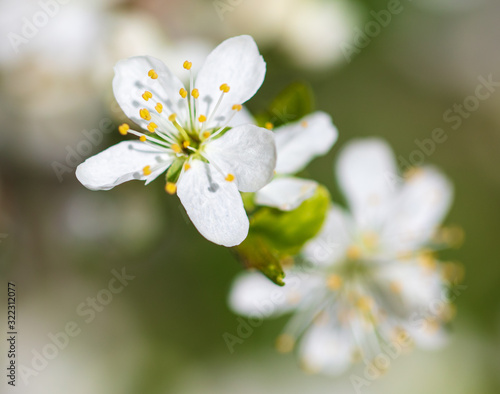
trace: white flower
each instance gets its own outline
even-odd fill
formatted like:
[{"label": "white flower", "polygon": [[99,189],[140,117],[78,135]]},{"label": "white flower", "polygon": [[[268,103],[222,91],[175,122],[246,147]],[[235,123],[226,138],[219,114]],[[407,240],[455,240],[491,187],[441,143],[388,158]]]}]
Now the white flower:
[{"label": "white flower", "polygon": [[331,148],[338,138],[338,132],[329,115],[322,112],[316,112],[294,123],[277,128],[274,132],[278,157],[275,171],[277,176],[273,181],[256,193],[255,200],[257,204],[273,207],[285,211],[290,211],[300,206],[302,202],[313,196],[318,186],[317,182],[312,180],[297,178],[291,175],[303,170],[313,158],[326,154]]},{"label": "white flower", "polygon": [[[161,61],[151,57],[134,57],[119,62],[115,68],[116,75],[113,82],[115,97],[126,115],[149,133],[132,130],[126,123],[119,128],[123,135],[129,133],[140,137],[140,141],[124,141],[88,159],[77,168],[76,174],[81,183],[91,190],[108,190],[119,184],[134,179],[145,180],[147,185],[168,169],[166,191],[171,194],[177,193],[189,216],[201,234],[212,242],[230,247],[242,243],[248,232],[249,224],[239,192],[255,192],[271,180],[276,162],[276,149],[272,132],[250,124],[241,104],[251,98],[262,84],[265,74],[265,64],[253,39],[249,36],[240,36],[223,41],[207,58],[194,83],[192,74],[189,92]],[[184,68],[190,71],[192,63],[185,61]]]},{"label": "white flower", "polygon": [[286,268],[285,288],[278,288],[258,273],[244,273],[235,281],[230,297],[232,310],[245,315],[275,316],[293,310],[295,314],[277,343],[281,351],[291,351],[298,337],[302,336],[299,351],[302,362],[308,370],[331,374],[341,374],[356,358],[377,363],[377,357],[383,353],[384,344],[411,341],[418,345],[432,347],[442,343],[445,336],[440,324],[450,317],[451,307],[445,294],[444,270],[431,253],[433,234],[447,212],[452,199],[452,189],[446,178],[433,168],[427,167],[418,170],[406,181],[398,183],[396,163],[388,146],[380,140],[366,140],[350,144],[341,154],[337,164],[337,177],[348,201],[351,213],[335,205],[331,209],[320,235],[306,244],[302,256],[312,269],[306,271],[307,265]]}]

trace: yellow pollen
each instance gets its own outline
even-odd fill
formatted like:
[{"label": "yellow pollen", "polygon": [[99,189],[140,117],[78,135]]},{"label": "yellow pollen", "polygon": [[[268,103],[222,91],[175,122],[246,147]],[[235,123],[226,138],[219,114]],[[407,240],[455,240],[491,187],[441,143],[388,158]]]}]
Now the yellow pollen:
[{"label": "yellow pollen", "polygon": [[152,93],[148,91],[145,91],[143,95],[142,96],[145,101],[147,101],[153,97]]},{"label": "yellow pollen", "polygon": [[233,174],[228,174],[225,179],[226,181],[230,182],[234,181],[235,177]]},{"label": "yellow pollen", "polygon": [[190,62],[186,60],[183,64],[184,69],[189,70],[190,70],[192,66],[192,62]]},{"label": "yellow pollen", "polygon": [[347,250],[346,254],[348,259],[351,260],[356,260],[360,258],[361,254],[361,253],[360,249],[356,246],[352,245]]},{"label": "yellow pollen", "polygon": [[220,86],[220,90],[225,93],[228,93],[230,90],[230,86],[227,84],[225,83]]},{"label": "yellow pollen", "polygon": [[433,271],[436,269],[437,265],[436,261],[431,251],[425,250],[421,252],[421,253],[418,257],[418,262],[422,268],[423,268],[429,271]]},{"label": "yellow pollen", "polygon": [[272,130],[274,126],[271,122],[267,122],[265,125],[265,128],[269,130]]},{"label": "yellow pollen", "polygon": [[155,106],[155,110],[159,113],[162,113],[163,109],[163,105],[160,103],[159,103]]},{"label": "yellow pollen", "polygon": [[368,312],[370,311],[372,303],[372,299],[368,297],[364,296],[365,297],[361,297],[357,300],[356,305],[361,311]]},{"label": "yellow pollen", "polygon": [[177,144],[172,144],[171,149],[172,147],[172,151],[173,149],[175,153],[181,153],[182,151],[181,147]]},{"label": "yellow pollen", "polygon": [[156,128],[157,128],[159,127],[155,124],[157,123],[151,122],[147,127],[150,132],[153,133],[154,133]]},{"label": "yellow pollen", "polygon": [[182,98],[186,98],[187,96],[187,91],[183,88],[181,88],[179,92],[179,93]]},{"label": "yellow pollen", "polygon": [[176,118],[177,115],[174,113],[172,113],[168,118],[169,121],[174,122],[175,122]]},{"label": "yellow pollen", "polygon": [[147,139],[146,136],[142,135],[143,136],[140,136],[139,140],[142,142],[146,142]]},{"label": "yellow pollen", "polygon": [[202,133],[203,137],[203,138],[208,139],[211,135],[211,133],[207,131],[206,131]]},{"label": "yellow pollen", "polygon": [[207,119],[205,115],[200,115],[198,119],[200,123],[204,123]]},{"label": "yellow pollen", "polygon": [[242,105],[238,104],[234,104],[236,105],[233,105],[232,110],[239,111],[243,110],[242,109]]},{"label": "yellow pollen", "polygon": [[152,69],[148,72],[148,76],[152,79],[157,79],[158,77],[158,75],[154,69]]},{"label": "yellow pollen", "polygon": [[186,147],[190,146],[190,141],[184,140],[186,141],[183,141],[182,145],[184,148],[188,148]]},{"label": "yellow pollen", "polygon": [[194,97],[196,99],[200,98],[199,97],[199,90],[197,89],[193,89],[191,94],[193,98]]},{"label": "yellow pollen", "polygon": [[339,289],[342,285],[342,279],[339,275],[333,274],[327,278],[326,283],[328,288],[335,291]]},{"label": "yellow pollen", "polygon": [[148,121],[151,120],[151,116],[148,110],[146,109],[141,109],[139,112],[141,118]]},{"label": "yellow pollen", "polygon": [[131,127],[127,124],[125,123],[120,126],[119,125],[118,131],[119,129],[120,134],[125,136],[130,128]]},{"label": "yellow pollen", "polygon": [[308,127],[308,123],[307,121],[303,121],[302,120],[301,125],[303,128],[307,128]]},{"label": "yellow pollen", "polygon": [[143,168],[143,174],[146,176],[151,175],[152,171],[151,170],[151,166],[148,165]]},{"label": "yellow pollen", "polygon": [[187,171],[191,168],[191,165],[189,163],[185,163],[184,166],[184,170]]},{"label": "yellow pollen", "polygon": [[278,337],[276,341],[276,345],[275,345],[278,352],[283,353],[290,353],[293,349],[295,345],[295,338],[289,334],[283,334]]},{"label": "yellow pollen", "polygon": [[176,184],[171,182],[167,182],[165,189],[168,194],[172,195],[176,193],[177,188]]}]

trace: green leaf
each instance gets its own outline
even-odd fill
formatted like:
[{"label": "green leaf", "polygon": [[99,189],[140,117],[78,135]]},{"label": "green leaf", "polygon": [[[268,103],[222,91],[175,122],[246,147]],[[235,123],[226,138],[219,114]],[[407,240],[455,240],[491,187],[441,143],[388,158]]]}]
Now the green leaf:
[{"label": "green leaf", "polygon": [[288,123],[296,121],[313,111],[314,107],[314,98],[312,90],[310,86],[304,83],[296,82],[290,85],[281,92],[273,101],[267,110],[255,117],[258,125],[264,128],[267,122],[272,123],[274,127],[278,127]]}]

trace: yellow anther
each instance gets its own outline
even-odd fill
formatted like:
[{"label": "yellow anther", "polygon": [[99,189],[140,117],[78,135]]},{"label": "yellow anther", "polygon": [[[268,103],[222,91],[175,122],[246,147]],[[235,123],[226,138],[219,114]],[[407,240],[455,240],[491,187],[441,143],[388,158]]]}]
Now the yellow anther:
[{"label": "yellow anther", "polygon": [[190,70],[192,66],[192,62],[187,61],[186,60],[183,64],[184,69],[189,70]]},{"label": "yellow anther", "polygon": [[149,110],[147,109],[141,109],[139,112],[141,118],[148,121],[151,120],[151,116]]},{"label": "yellow anther", "polygon": [[328,288],[335,291],[339,289],[342,285],[342,279],[339,275],[333,274],[327,278],[326,283]]},{"label": "yellow anther", "polygon": [[184,166],[184,170],[187,171],[191,168],[191,165],[189,163],[185,163]]},{"label": "yellow anther", "polygon": [[151,131],[149,132],[154,133],[156,128],[158,128],[157,124],[153,122],[151,122],[147,127],[148,131]]},{"label": "yellow anther", "polygon": [[191,94],[193,98],[194,97],[196,99],[200,98],[199,97],[199,90],[197,89],[193,89]]},{"label": "yellow anther", "polygon": [[176,184],[171,182],[167,182],[165,189],[168,194],[172,195],[176,193],[177,188]]},{"label": "yellow anther", "polygon": [[143,135],[141,136],[140,136],[139,140],[142,142],[146,142],[147,138],[147,137]]},{"label": "yellow anther", "polygon": [[423,250],[418,257],[418,262],[420,266],[429,271],[433,271],[437,268],[437,263],[432,252],[428,250]]},{"label": "yellow anther", "polygon": [[301,125],[303,128],[307,128],[308,127],[308,123],[307,121],[303,121],[302,120]]},{"label": "yellow anther", "polygon": [[204,131],[202,135],[204,139],[208,139],[211,135],[211,133],[207,131]]},{"label": "yellow anther", "polygon": [[152,171],[151,170],[151,166],[148,165],[143,168],[143,174],[146,176],[151,175]]},{"label": "yellow anther", "polygon": [[375,233],[371,232],[367,232],[362,235],[362,241],[364,246],[368,249],[372,249],[376,247],[379,241],[378,235]]},{"label": "yellow anther", "polygon": [[232,110],[239,111],[243,110],[242,109],[242,105],[238,104],[234,104],[236,105],[233,105]]},{"label": "yellow anther", "polygon": [[359,298],[358,299],[356,303],[357,308],[361,310],[361,311],[368,312],[372,309],[371,308],[373,302],[371,298],[369,297],[364,296]]},{"label": "yellow anther", "polygon": [[271,130],[273,129],[274,125],[270,122],[266,122],[265,127],[266,129]]},{"label": "yellow anther", "polygon": [[228,93],[230,90],[230,86],[227,84],[225,83],[220,86],[220,90],[225,93]]},{"label": "yellow anther", "polygon": [[400,283],[395,281],[394,281],[390,283],[390,289],[393,293],[397,294],[400,294],[402,290],[402,287]]},{"label": "yellow anther", "polygon": [[155,106],[155,110],[159,113],[162,113],[163,109],[163,105],[160,103],[159,103]]},{"label": "yellow anther", "polygon": [[226,181],[230,182],[234,181],[235,177],[233,174],[228,174],[225,179]]},{"label": "yellow anther", "polygon": [[177,144],[172,144],[171,146],[172,150],[176,153],[181,153],[182,151],[181,147]]},{"label": "yellow anther", "polygon": [[206,122],[207,119],[205,115],[200,115],[198,119],[200,123],[202,123]]},{"label": "yellow anther", "polygon": [[186,140],[182,143],[183,148],[188,148],[186,147],[190,146],[190,141]]},{"label": "yellow anther", "polygon": [[153,97],[152,93],[148,91],[145,91],[142,96],[145,101],[147,101]]},{"label": "yellow anther", "polygon": [[175,122],[176,118],[177,115],[174,113],[172,113],[168,118],[169,121],[174,122]]},{"label": "yellow anther", "polygon": [[179,92],[179,94],[180,94],[182,98],[186,98],[187,97],[187,93],[186,89],[182,88],[181,88]]},{"label": "yellow anther", "polygon": [[276,345],[275,345],[278,352],[283,353],[287,353],[291,352],[294,348],[295,344],[295,338],[289,334],[283,334],[278,337],[276,341]]},{"label": "yellow anther", "polygon": [[152,69],[148,72],[148,76],[152,79],[157,79],[158,77],[158,75],[154,69]]},{"label": "yellow anther", "polygon": [[131,127],[127,124],[125,123],[120,126],[119,125],[118,131],[119,129],[120,134],[125,136],[130,128]]},{"label": "yellow anther", "polygon": [[347,258],[350,260],[356,260],[360,258],[361,254],[359,247],[353,245],[349,247],[346,252]]}]

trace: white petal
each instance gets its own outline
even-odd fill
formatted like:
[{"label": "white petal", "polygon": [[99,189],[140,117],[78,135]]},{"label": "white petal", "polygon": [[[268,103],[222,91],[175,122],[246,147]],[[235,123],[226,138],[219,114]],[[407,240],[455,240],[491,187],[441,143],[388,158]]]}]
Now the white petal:
[{"label": "white petal", "polygon": [[313,158],[326,154],[331,148],[337,139],[338,132],[329,115],[322,112],[316,112],[305,117],[298,122],[286,125],[275,130],[275,135],[278,154],[278,158],[276,170],[277,174],[292,174],[304,169]]},{"label": "white petal", "polygon": [[210,161],[215,163],[216,166],[228,174],[232,174],[235,176],[237,185],[239,190],[245,192],[255,192],[267,184],[272,179],[276,162],[276,151],[273,133],[269,130],[252,125],[245,125],[230,129],[221,137],[207,144],[205,151]]},{"label": "white petal", "polygon": [[236,104],[243,104],[255,94],[262,84],[266,73],[266,65],[252,37],[246,35],[231,38],[223,42],[211,52],[198,74],[195,85],[199,90],[199,113],[209,117],[221,95],[220,86],[224,84],[230,85],[230,91],[225,95],[221,104],[211,123],[206,126],[210,128],[225,124],[232,113],[232,106]]},{"label": "white petal", "polygon": [[389,146],[382,140],[374,138],[354,141],[348,144],[340,153],[336,168],[338,182],[347,199],[353,214],[360,227],[366,230],[374,230],[378,232],[378,228],[385,219],[388,207],[390,207],[398,186],[394,181],[398,175],[397,169],[393,154]]},{"label": "white petal", "polygon": [[322,229],[319,234],[305,245],[302,252],[305,258],[309,261],[318,265],[323,266],[332,265],[339,262],[344,258],[347,247],[350,245],[352,237],[351,236],[353,224],[342,208],[333,205],[329,212]]},{"label": "white petal", "polygon": [[[133,179],[140,180],[145,180],[149,183],[166,170],[173,160],[168,154],[163,151],[136,141],[124,141],[115,145],[88,159],[77,167],[76,171],[76,175],[79,181],[87,188],[93,190],[108,190],[119,184]],[[152,167],[160,163],[164,163],[158,169],[148,176],[143,176],[143,168],[148,165]]]},{"label": "white petal", "polygon": [[315,181],[291,177],[277,177],[267,185],[256,193],[255,197],[255,201],[258,205],[262,205],[277,208],[283,211],[290,211],[296,209],[306,200],[312,197],[316,190],[318,185]]},{"label": "white petal", "polygon": [[356,348],[352,334],[345,328],[324,323],[317,325],[312,325],[307,331],[301,341],[300,350],[301,358],[307,369],[319,373],[319,372],[334,375],[338,375],[342,373],[349,367]]},{"label": "white petal", "polygon": [[432,167],[426,167],[417,170],[415,174],[406,182],[398,194],[390,211],[391,220],[387,222],[384,228],[382,237],[387,247],[397,251],[405,251],[414,250],[424,245],[431,237],[449,210],[453,196],[453,188],[445,176]]},{"label": "white petal", "polygon": [[235,183],[226,181],[222,175],[210,164],[195,159],[191,163],[191,168],[182,175],[178,183],[178,195],[188,215],[199,232],[206,238],[214,243],[229,247],[240,244],[248,235],[249,222],[244,209],[242,200]]},{"label": "white petal", "polygon": [[[161,117],[165,119],[172,113],[178,113],[180,121],[187,118],[187,109],[186,100],[182,99],[179,93],[180,89],[185,87],[182,83],[161,61],[155,58],[147,56],[141,56],[137,57],[132,57],[118,62],[115,67],[115,76],[113,82],[113,89],[115,97],[121,108],[128,117],[144,129],[146,129],[148,124],[152,121],[161,126],[157,120],[153,118],[150,122],[141,118],[139,114],[140,109],[144,108],[148,109],[153,116],[158,113],[154,109],[157,101],[162,104],[164,109]],[[145,100],[142,96],[146,90],[153,94],[153,99]],[[148,72],[153,69],[158,74],[158,79],[153,79],[148,76]]]}]

